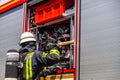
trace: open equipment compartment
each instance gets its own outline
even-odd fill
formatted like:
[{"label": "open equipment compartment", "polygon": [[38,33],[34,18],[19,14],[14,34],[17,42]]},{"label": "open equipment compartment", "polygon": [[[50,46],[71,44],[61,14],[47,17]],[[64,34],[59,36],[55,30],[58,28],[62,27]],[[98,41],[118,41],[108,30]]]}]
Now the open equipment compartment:
[{"label": "open equipment compartment", "polygon": [[[67,0],[54,0],[50,1],[48,0],[48,2],[44,1],[36,4],[37,5],[31,6],[30,6],[28,10],[29,16],[29,24],[30,32],[31,32],[35,33],[37,40],[37,48],[38,50],[47,51],[45,50],[46,42],[47,38],[54,35],[57,36],[58,43],[62,42],[71,41],[73,42],[71,43],[63,46],[59,46],[61,53],[62,56],[64,56],[64,59],[59,63],[54,65],[58,65],[62,68],[55,73],[48,75],[50,78],[50,75],[52,76],[51,77],[57,75],[63,75],[68,74],[68,76],[71,76],[72,73],[72,79],[74,79],[74,75],[75,71],[74,64],[74,32],[75,29],[74,24],[74,0],[67,1]],[[63,4],[64,2],[64,7],[66,3],[67,5],[62,12],[60,11],[61,7],[59,6],[55,7],[60,9],[56,9],[56,13],[52,8],[52,10],[47,8],[51,8],[56,6],[55,5],[56,2],[57,6],[62,1]],[[46,11],[47,10],[51,12],[45,13],[47,12],[40,14],[39,15],[40,11],[39,13],[40,10]],[[46,67],[46,70],[54,66],[53,64],[53,66]],[[40,80],[45,77],[40,76]],[[54,2],[54,4],[50,5],[47,5],[52,3]],[[60,13],[57,14],[58,10]],[[46,80],[47,80],[47,76],[46,76]],[[43,17],[44,15],[44,19]],[[54,16],[51,16],[52,15]]]}]

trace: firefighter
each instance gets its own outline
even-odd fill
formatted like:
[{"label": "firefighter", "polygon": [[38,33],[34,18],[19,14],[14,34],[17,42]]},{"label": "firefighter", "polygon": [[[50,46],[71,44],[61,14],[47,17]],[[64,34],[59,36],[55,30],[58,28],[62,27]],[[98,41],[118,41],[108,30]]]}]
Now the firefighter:
[{"label": "firefighter", "polygon": [[17,79],[18,77],[18,71],[19,69],[18,68],[19,64],[18,66],[19,62],[19,55],[18,51],[14,49],[9,49],[11,50],[8,50],[6,55],[7,57],[6,62],[5,75],[5,80],[19,80]]},{"label": "firefighter", "polygon": [[53,48],[49,49],[49,50],[47,54],[45,52],[41,51],[37,51],[36,48],[36,40],[34,34],[33,34],[29,32],[25,32],[23,33],[22,34],[20,40],[20,45],[21,47],[19,51],[21,59],[20,61],[23,62],[22,74],[24,75],[21,76],[21,80],[39,80],[39,76],[38,78],[40,72],[43,68],[45,66],[50,66],[59,62],[60,60],[60,53],[58,49],[51,49]]}]

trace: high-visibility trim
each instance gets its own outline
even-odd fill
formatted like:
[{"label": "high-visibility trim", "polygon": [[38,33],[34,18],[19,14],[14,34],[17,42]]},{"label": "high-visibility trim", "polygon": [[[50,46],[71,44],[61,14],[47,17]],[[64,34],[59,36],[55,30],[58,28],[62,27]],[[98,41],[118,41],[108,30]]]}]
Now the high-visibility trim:
[{"label": "high-visibility trim", "polygon": [[47,55],[47,53],[43,52],[42,54],[42,58],[45,58]]},{"label": "high-visibility trim", "polygon": [[19,56],[19,53],[17,52],[10,52],[5,55],[10,55],[14,54]]},{"label": "high-visibility trim", "polygon": [[33,75],[32,72],[32,57],[34,54],[34,52],[29,52],[26,57],[27,58],[26,61],[26,80],[32,80]]},{"label": "high-visibility trim", "polygon": [[29,61],[30,67],[28,68],[30,68],[29,72],[30,70],[30,80],[32,80],[32,58],[28,59],[31,61]]},{"label": "high-visibility trim", "polygon": [[34,54],[34,52],[30,52],[26,55],[29,56],[33,56]]},{"label": "high-visibility trim", "polygon": [[26,80],[28,80],[29,77],[28,72],[28,59],[26,59]]},{"label": "high-visibility trim", "polygon": [[57,54],[55,55],[60,56],[60,52],[56,49],[52,49],[51,51],[50,49],[50,54]]}]

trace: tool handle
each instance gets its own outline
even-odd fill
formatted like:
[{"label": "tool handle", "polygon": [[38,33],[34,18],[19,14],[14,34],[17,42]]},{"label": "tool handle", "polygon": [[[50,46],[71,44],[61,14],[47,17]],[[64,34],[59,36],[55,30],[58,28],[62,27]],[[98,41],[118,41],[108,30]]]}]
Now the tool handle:
[{"label": "tool handle", "polygon": [[60,42],[56,45],[59,46],[63,46],[71,44],[75,43],[74,42],[74,40],[69,40],[71,41]]}]

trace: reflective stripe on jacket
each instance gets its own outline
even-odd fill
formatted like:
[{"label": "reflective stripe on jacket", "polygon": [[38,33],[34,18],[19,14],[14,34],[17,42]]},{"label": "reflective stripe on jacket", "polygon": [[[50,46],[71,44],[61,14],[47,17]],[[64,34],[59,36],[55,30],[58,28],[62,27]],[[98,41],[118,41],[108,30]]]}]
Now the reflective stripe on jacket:
[{"label": "reflective stripe on jacket", "polygon": [[[21,80],[35,80],[39,74],[41,70],[42,70],[44,66],[50,66],[54,64],[58,63],[58,62],[60,59],[60,57],[58,53],[60,53],[58,51],[54,50],[50,53],[52,54],[47,54],[47,55],[43,57],[42,54],[44,52],[40,51],[37,51],[37,50],[33,52],[28,52],[25,56],[23,62],[23,66],[24,64],[23,69],[23,79]],[[58,52],[54,54],[53,52]]]},{"label": "reflective stripe on jacket", "polygon": [[32,63],[32,58],[34,54],[34,52],[28,52],[25,58],[26,60],[25,64],[26,62],[25,67],[26,71],[25,69],[25,75],[26,77],[25,76],[26,80],[32,80],[33,78],[32,69],[32,65],[33,61]]}]

